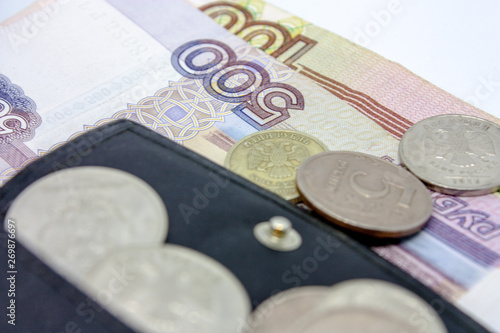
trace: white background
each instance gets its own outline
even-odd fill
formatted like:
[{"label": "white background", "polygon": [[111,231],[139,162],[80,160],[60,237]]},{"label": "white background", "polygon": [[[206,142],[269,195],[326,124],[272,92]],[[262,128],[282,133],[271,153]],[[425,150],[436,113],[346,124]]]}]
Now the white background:
[{"label": "white background", "polygon": [[[479,0],[474,2],[462,0],[338,0],[266,0],[291,13],[364,46],[389,59],[398,62],[416,74],[458,97],[500,118],[500,19],[500,0]],[[34,0],[0,0],[0,22],[12,15]]]},{"label": "white background", "polygon": [[347,1],[333,0],[266,0],[316,25],[336,33],[404,66],[416,74],[458,97],[493,115],[500,117],[500,0],[480,0],[476,1],[454,0],[353,0]]}]

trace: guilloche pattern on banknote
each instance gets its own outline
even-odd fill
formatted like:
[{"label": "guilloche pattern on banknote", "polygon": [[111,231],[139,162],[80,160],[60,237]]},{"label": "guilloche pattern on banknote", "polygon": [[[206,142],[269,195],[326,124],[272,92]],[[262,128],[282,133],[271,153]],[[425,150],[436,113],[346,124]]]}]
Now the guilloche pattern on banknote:
[{"label": "guilloche pattern on banknote", "polygon": [[41,117],[36,111],[36,104],[32,99],[25,95],[22,89],[18,86],[14,84],[5,76],[0,74],[0,156],[10,165],[16,165],[23,162],[28,158],[36,156],[33,152],[25,147],[22,142],[31,140],[35,134],[35,130],[41,123]]},{"label": "guilloche pattern on banknote", "polygon": [[[51,25],[40,30],[36,37],[25,44],[10,43],[12,47],[2,50],[8,57],[7,75],[14,81],[20,83],[38,95],[36,99],[43,121],[34,138],[24,144],[38,156],[45,153],[79,132],[118,118],[132,119],[221,163],[229,147],[237,140],[255,131],[274,127],[301,130],[317,137],[332,149],[349,149],[396,158],[397,141],[390,138],[382,128],[344,101],[315,86],[309,80],[298,75],[275,59],[264,55],[219,27],[194,8],[181,2],[153,2],[138,11],[133,3],[111,2],[116,8],[102,2],[80,1],[62,6],[53,16]],[[175,42],[165,31],[166,27],[144,17],[155,15],[151,8],[178,6],[183,13],[188,9],[190,19],[200,21],[196,30],[228,41],[209,38],[183,40],[177,32]],[[42,6],[15,21],[6,23],[1,33],[8,42],[21,33],[25,19],[47,9]],[[37,51],[42,45],[48,45],[54,40],[73,49],[73,58],[63,59],[63,63],[53,62],[58,51],[48,48]],[[9,69],[19,67],[20,62],[28,69],[37,70],[41,77],[52,74],[55,78],[48,83],[29,79],[26,73]],[[6,180],[27,164],[20,160],[3,168],[2,179]],[[38,53],[46,65],[42,68],[26,55]],[[182,23],[174,14],[168,24],[175,32]],[[205,65],[196,64],[201,55],[215,57]],[[73,75],[62,76],[57,66],[64,66]],[[79,37],[76,43],[61,31],[71,32]],[[76,24],[90,27],[83,34]],[[79,77],[78,84],[71,82],[71,77]],[[50,94],[58,90],[63,91],[55,97]],[[87,51],[98,46],[100,52]],[[89,67],[81,66],[80,62],[87,62]]]}]

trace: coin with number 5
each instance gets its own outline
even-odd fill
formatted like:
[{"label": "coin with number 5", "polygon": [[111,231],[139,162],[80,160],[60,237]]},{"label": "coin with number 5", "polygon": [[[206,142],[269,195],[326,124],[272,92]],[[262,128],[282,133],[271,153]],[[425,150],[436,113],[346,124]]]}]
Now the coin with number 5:
[{"label": "coin with number 5", "polygon": [[297,179],[297,187],[303,199],[309,206],[327,219],[343,227],[374,236],[379,237],[400,237],[412,234],[420,230],[429,218],[432,210],[432,204],[429,191],[417,178],[405,169],[377,157],[362,153],[346,151],[332,151],[315,155],[304,162],[298,170]]}]

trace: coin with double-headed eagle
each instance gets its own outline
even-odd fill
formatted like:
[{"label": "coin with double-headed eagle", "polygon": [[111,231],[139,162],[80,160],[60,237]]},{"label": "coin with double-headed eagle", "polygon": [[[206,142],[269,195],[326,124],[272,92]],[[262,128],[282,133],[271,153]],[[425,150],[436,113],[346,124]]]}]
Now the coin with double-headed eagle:
[{"label": "coin with double-headed eagle", "polygon": [[433,190],[456,196],[477,196],[491,193],[500,190],[500,126],[488,120],[473,116],[457,114],[447,114],[427,118],[416,123],[404,134],[399,145],[399,155],[402,164],[425,183]]},{"label": "coin with double-headed eagle", "polygon": [[287,200],[294,202],[299,199],[299,194],[296,187],[296,172],[303,161],[314,155],[328,150],[326,146],[315,138],[307,134],[301,132],[289,130],[266,130],[251,134],[243,138],[236,143],[227,154],[225,162],[225,166],[234,172],[274,193],[279,195]]}]

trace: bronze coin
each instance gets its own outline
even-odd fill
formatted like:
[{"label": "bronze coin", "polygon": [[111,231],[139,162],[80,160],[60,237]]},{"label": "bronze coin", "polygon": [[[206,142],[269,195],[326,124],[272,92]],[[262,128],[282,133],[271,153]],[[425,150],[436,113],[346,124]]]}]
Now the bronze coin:
[{"label": "bronze coin", "polygon": [[232,171],[270,191],[275,193],[287,200],[294,202],[298,201],[299,195],[295,185],[296,172],[302,162],[311,156],[328,150],[325,145],[315,138],[305,133],[288,130],[265,130],[248,135],[237,142],[228,153],[225,160],[225,166]]}]

